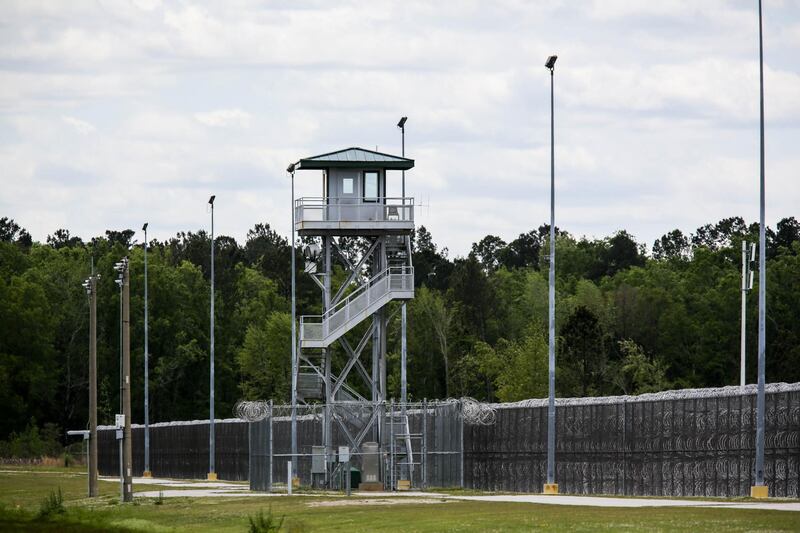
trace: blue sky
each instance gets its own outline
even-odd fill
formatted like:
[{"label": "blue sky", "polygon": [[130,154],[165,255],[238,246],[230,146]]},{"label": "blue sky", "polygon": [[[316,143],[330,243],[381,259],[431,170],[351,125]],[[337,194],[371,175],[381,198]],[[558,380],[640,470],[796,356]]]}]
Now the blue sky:
[{"label": "blue sky", "polygon": [[[702,224],[738,214],[753,222],[758,217],[758,43],[756,2],[709,0],[522,2],[259,2],[189,3],[146,0],[126,2],[2,2],[0,16],[0,215],[13,217],[40,241],[62,226],[85,239],[109,229],[139,228],[148,220],[150,236],[164,240],[179,231],[208,228],[207,197],[217,194],[216,229],[241,240],[255,223],[266,222],[287,235],[291,213],[286,164],[301,157],[355,145],[399,154],[398,117],[407,114],[407,154],[418,162],[407,175],[407,189],[418,201],[417,222],[428,226],[437,242],[459,256],[487,233],[509,240],[549,219],[549,76],[542,63],[556,52],[556,131],[557,225],[575,234],[601,238],[623,227],[647,244],[675,227],[689,233]],[[800,1],[764,1],[768,224],[800,212]],[[316,172],[298,173],[298,196],[321,194]]]}]

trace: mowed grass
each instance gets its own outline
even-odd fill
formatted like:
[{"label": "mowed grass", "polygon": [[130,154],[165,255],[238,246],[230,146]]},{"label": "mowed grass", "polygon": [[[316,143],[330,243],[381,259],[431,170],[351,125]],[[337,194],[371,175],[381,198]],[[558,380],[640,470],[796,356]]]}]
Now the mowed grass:
[{"label": "mowed grass", "polygon": [[[637,509],[580,507],[511,503],[441,501],[441,503],[387,503],[406,501],[401,498],[391,498],[383,505],[318,505],[323,502],[346,504],[346,498],[311,496],[277,497],[169,498],[160,503],[155,499],[139,499],[133,504],[119,504],[116,483],[100,482],[101,497],[86,499],[86,476],[73,468],[49,472],[0,472],[0,531],[221,531],[247,532],[249,525],[248,517],[271,508],[274,515],[285,516],[284,531],[407,531],[412,532],[475,531],[701,531],[712,533],[727,531],[800,531],[800,513],[778,511],[680,508],[649,508]],[[38,520],[34,518],[42,500],[60,486],[68,511],[54,520]],[[140,486],[136,490],[161,490],[158,486]]]}]

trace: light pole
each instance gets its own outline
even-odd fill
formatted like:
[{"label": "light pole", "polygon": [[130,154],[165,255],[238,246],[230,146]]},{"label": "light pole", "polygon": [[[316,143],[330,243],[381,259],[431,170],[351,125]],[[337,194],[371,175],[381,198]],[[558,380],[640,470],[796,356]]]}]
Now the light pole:
[{"label": "light pole", "polygon": [[96,313],[97,296],[96,292],[98,275],[94,275],[94,269],[92,264],[92,275],[82,284],[89,298],[90,315],[89,334],[89,463],[88,467],[89,475],[88,487],[89,497],[96,497],[98,493],[98,475],[97,460],[98,456],[97,437],[97,348],[96,334],[97,330]]},{"label": "light pole", "polygon": [[[750,265],[754,260],[755,244],[748,246],[747,241],[742,241],[742,270],[741,301],[741,329],[740,340],[741,344],[740,349],[740,386],[745,386],[746,382],[746,307],[747,292],[752,289],[753,283],[753,273]],[[748,263],[748,256],[750,256],[750,260]]]},{"label": "light pole", "polygon": [[147,251],[148,246],[147,235],[147,231],[148,223],[145,223],[142,228],[144,232],[144,336],[144,468],[143,477],[147,478],[152,476],[150,468],[149,437],[149,355],[148,335],[149,331],[148,316],[148,284]]},{"label": "light pole", "polygon": [[[403,413],[405,415],[407,399],[407,312],[406,303],[404,300],[401,306],[401,398]],[[405,158],[405,124],[408,118],[404,115],[396,125],[401,131],[401,154]],[[402,170],[402,187],[401,192],[403,211],[405,207],[405,170]]]},{"label": "light pole", "polygon": [[[404,300],[401,306],[401,405],[401,410],[404,423],[407,423],[407,330],[407,306]],[[404,115],[399,121],[397,125],[401,131],[401,155],[405,158],[405,124],[408,118]],[[402,186],[401,191],[403,216],[405,216],[405,170],[402,170]],[[409,463],[406,468],[409,475],[408,479],[410,480],[410,476],[413,466]]]},{"label": "light pole", "polygon": [[[120,488],[120,501],[124,501],[124,463],[123,459],[124,427],[123,394],[123,292],[123,277],[120,271],[123,262],[119,262],[114,265],[115,270],[119,273],[115,282],[119,288],[119,300],[120,304],[119,313],[119,327],[120,331],[119,340],[119,407],[118,414],[115,421],[116,431],[116,437],[119,442],[119,466]],[[120,417],[122,417],[122,421],[120,423]]]},{"label": "light pole", "polygon": [[214,363],[214,316],[215,300],[214,247],[214,207],[215,195],[211,195],[208,202],[211,207],[211,243],[210,290],[210,404],[209,427],[209,471],[207,477],[208,480],[217,480],[217,475],[215,471],[215,418],[214,411],[215,397],[214,376],[215,372]]},{"label": "light pole", "polygon": [[758,347],[757,421],[756,437],[755,486],[751,487],[751,497],[766,498],[768,494],[768,488],[765,484],[764,475],[765,417],[765,337],[766,273],[765,202],[765,151],[764,128],[764,98],[763,63],[763,40],[761,0],[758,4],[759,14],[759,49],[760,71],[760,216],[759,239],[759,254]]},{"label": "light pole", "polygon": [[557,58],[554,54],[548,58],[545,65],[549,69],[551,76],[551,180],[550,203],[551,212],[550,223],[550,250],[549,273],[549,361],[548,365],[549,383],[548,418],[547,469],[547,482],[544,487],[545,494],[558,494],[558,485],[555,481],[555,432],[556,428],[555,419],[556,415],[555,410],[555,245],[554,184],[554,66]]},{"label": "light pole", "polygon": [[133,501],[132,478],[132,450],[130,376],[130,280],[129,259],[125,257],[115,265],[118,275],[119,284],[121,288],[122,302],[122,408],[124,420],[122,447],[122,501],[127,502]]},{"label": "light pole", "polygon": [[291,446],[292,484],[297,474],[297,383],[298,371],[297,348],[296,321],[296,300],[295,235],[295,209],[294,188],[295,164],[291,164],[286,168],[291,177],[291,335],[292,339],[291,354],[292,359],[291,364]]}]

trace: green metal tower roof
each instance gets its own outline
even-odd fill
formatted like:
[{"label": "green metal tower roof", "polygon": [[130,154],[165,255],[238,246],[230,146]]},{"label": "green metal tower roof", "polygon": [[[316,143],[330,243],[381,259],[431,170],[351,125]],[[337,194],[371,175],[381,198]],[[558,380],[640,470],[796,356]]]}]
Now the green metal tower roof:
[{"label": "green metal tower roof", "polygon": [[355,168],[360,169],[367,168],[378,168],[402,170],[407,170],[414,167],[414,160],[402,157],[356,147],[352,147],[341,150],[301,159],[296,165],[296,169]]}]

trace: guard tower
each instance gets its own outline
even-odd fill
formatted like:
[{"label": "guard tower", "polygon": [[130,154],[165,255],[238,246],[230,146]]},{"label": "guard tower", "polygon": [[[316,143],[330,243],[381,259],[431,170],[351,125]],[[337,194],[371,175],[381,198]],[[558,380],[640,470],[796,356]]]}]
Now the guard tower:
[{"label": "guard tower", "polygon": [[[294,170],[321,170],[322,197],[300,198],[295,201],[295,228],[301,237],[321,237],[321,246],[312,245],[305,248],[306,271],[320,287],[322,294],[322,315],[300,317],[298,396],[302,401],[317,398],[324,400],[326,406],[323,418],[323,443],[326,457],[324,474],[326,483],[333,479],[333,432],[355,452],[362,452],[362,443],[372,440],[384,450],[387,445],[396,446],[384,436],[385,415],[382,407],[386,397],[386,358],[388,314],[387,307],[393,300],[407,300],[414,297],[414,282],[410,238],[414,225],[413,198],[387,198],[387,180],[400,178],[400,172],[413,168],[414,160],[355,147],[299,160]],[[343,237],[360,239],[360,258],[347,253],[341,243]],[[341,264],[345,274],[343,282],[334,285],[332,278],[335,263]],[[335,346],[341,346],[336,362],[332,361]],[[399,423],[390,417],[388,424]]]}]

